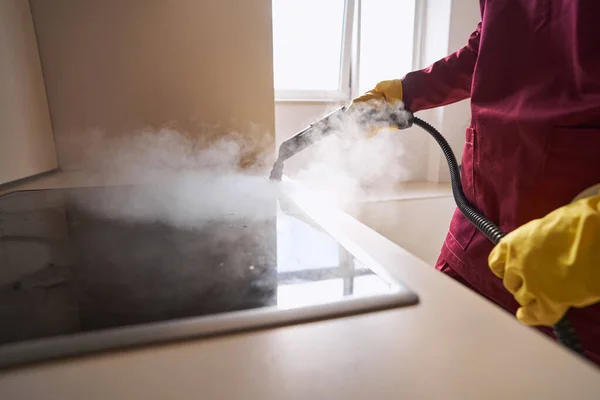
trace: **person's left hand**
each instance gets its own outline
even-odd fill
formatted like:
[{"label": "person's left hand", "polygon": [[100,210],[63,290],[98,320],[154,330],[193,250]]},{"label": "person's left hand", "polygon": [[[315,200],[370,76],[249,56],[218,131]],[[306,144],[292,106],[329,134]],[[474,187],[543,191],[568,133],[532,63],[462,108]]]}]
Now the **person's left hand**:
[{"label": "person's left hand", "polygon": [[521,322],[528,325],[542,325],[551,326],[558,322],[570,307],[584,307],[600,301],[600,195],[577,201],[554,211],[543,218],[531,221],[505,236],[489,255],[489,265],[494,274],[503,280],[504,286],[509,290],[520,305],[516,315]]}]

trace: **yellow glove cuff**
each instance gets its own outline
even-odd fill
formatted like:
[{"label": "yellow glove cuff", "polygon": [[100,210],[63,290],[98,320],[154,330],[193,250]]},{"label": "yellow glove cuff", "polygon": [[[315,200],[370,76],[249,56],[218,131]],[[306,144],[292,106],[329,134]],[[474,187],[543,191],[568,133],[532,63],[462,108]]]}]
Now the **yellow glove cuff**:
[{"label": "yellow glove cuff", "polygon": [[384,99],[389,103],[393,103],[395,102],[402,101],[403,97],[403,93],[402,80],[398,79],[394,80],[388,80],[379,82],[375,87],[374,91],[375,90],[383,94]]}]

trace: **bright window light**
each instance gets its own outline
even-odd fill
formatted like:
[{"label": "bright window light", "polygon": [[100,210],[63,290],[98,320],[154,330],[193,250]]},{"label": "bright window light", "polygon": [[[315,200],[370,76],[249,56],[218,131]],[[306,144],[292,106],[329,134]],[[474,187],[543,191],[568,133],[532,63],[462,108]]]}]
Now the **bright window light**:
[{"label": "bright window light", "polygon": [[274,82],[275,90],[318,91],[338,91],[340,86],[345,0],[272,0],[273,14],[273,30]]},{"label": "bright window light", "polygon": [[[415,11],[418,0],[272,0],[273,31],[274,85],[276,98],[282,100],[319,100],[346,101],[351,99],[351,95],[357,95],[370,89],[380,80],[400,78],[412,69],[413,61]],[[358,67],[358,73],[354,72],[352,66]]]},{"label": "bright window light", "polygon": [[360,47],[359,88],[360,93],[370,90],[381,80],[401,78],[412,69],[413,56],[415,0],[361,0],[361,7]]},{"label": "bright window light", "polygon": [[357,296],[365,296],[380,293],[389,290],[390,285],[383,280],[377,275],[368,275],[364,276],[359,276],[354,279],[354,287],[353,294]]},{"label": "bright window light", "polygon": [[286,214],[278,207],[277,222],[277,268],[279,272],[296,271],[303,271],[340,265],[340,245],[334,238],[311,226],[307,222],[299,220],[291,216]]},{"label": "bright window light", "polygon": [[[279,285],[277,288],[277,306],[281,309],[286,309],[335,301],[340,299],[344,296],[342,279],[334,279],[315,282],[310,282],[288,285]],[[312,295],[306,296],[307,292]]]}]

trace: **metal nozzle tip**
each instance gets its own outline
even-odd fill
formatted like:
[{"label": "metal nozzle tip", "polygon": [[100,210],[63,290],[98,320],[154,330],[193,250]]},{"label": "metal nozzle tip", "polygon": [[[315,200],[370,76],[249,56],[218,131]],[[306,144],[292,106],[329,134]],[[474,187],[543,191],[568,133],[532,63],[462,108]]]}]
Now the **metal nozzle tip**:
[{"label": "metal nozzle tip", "polygon": [[275,162],[271,171],[269,179],[274,180],[281,181],[283,173],[283,163],[279,160]]}]

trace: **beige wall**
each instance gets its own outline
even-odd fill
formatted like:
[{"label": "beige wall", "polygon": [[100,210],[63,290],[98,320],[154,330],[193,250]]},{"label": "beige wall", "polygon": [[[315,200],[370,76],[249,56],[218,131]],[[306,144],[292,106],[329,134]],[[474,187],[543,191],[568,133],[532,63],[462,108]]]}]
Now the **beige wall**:
[{"label": "beige wall", "polygon": [[[481,18],[480,8],[478,0],[427,0],[426,5],[426,19],[423,36],[424,45],[421,63],[424,67],[447,55],[452,53],[465,46],[470,35],[475,29]],[[465,138],[465,131],[470,122],[470,101],[468,99],[451,105],[423,112],[421,116],[439,129],[451,145],[458,160],[461,160]],[[436,182],[449,182],[450,178],[447,162],[437,143],[429,138],[428,180]]]},{"label": "beige wall", "polygon": [[60,163],[63,169],[74,169],[84,165],[85,147],[92,145],[88,138],[92,130],[99,129],[111,136],[128,134],[137,129],[174,124],[179,128],[199,135],[198,124],[220,125],[219,134],[235,130],[262,140],[261,147],[272,153],[274,138],[274,122],[272,76],[271,0],[53,0],[30,0],[36,28]]},{"label": "beige wall", "polygon": [[28,0],[1,0],[0,5],[0,184],[5,183],[55,169],[57,165],[51,124],[47,105],[43,78]]}]

